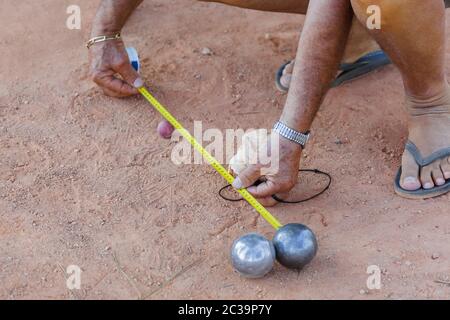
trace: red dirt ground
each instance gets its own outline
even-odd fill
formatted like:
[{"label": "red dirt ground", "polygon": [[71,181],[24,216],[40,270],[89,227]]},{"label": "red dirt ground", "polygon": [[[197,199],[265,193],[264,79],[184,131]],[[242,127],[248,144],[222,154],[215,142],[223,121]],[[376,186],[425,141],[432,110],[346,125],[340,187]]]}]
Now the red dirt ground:
[{"label": "red dirt ground", "polygon": [[[284,222],[300,222],[309,225],[318,235],[320,250],[315,260],[300,274],[278,266],[265,279],[244,280],[231,269],[228,253],[233,240],[244,233],[257,231],[271,237],[273,231],[248,205],[223,202],[215,192],[225,183],[210,167],[197,165],[177,167],[169,160],[173,144],[156,136],[156,127],[161,118],[139,97],[119,101],[103,96],[87,76],[87,53],[84,45],[98,1],[77,0],[82,9],[83,27],[79,32],[65,28],[66,8],[75,1],[37,1],[2,2],[0,16],[2,22],[0,90],[0,298],[9,299],[163,299],[167,298],[182,299],[287,299],[344,298],[361,299],[450,298],[450,224],[449,195],[426,201],[405,200],[395,195],[392,184],[407,133],[400,76],[392,66],[331,91],[314,124],[314,137],[303,162],[304,168],[319,168],[332,173],[335,182],[326,194],[308,203],[293,206],[281,205],[270,210]],[[285,97],[276,91],[272,76],[281,63],[293,57],[303,21],[302,16],[256,12],[194,1],[157,0],[144,2],[123,31],[127,44],[137,47],[143,60],[143,75],[153,92],[190,130],[194,120],[202,121],[205,128],[231,128],[270,127],[280,114]],[[73,263],[83,269],[81,291],[67,290],[65,268]],[[369,291],[366,286],[366,267],[375,264],[382,269],[382,290]],[[212,48],[214,55],[205,57],[199,51],[204,47]]]}]

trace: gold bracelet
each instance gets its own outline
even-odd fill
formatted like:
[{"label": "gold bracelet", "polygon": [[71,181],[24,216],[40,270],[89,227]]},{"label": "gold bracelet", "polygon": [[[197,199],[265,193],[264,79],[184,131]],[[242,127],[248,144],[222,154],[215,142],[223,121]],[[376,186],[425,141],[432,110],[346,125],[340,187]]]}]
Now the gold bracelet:
[{"label": "gold bracelet", "polygon": [[113,40],[121,39],[121,33],[119,32],[114,35],[110,36],[104,35],[95,37],[89,40],[86,45],[88,49],[93,45],[97,43]]}]

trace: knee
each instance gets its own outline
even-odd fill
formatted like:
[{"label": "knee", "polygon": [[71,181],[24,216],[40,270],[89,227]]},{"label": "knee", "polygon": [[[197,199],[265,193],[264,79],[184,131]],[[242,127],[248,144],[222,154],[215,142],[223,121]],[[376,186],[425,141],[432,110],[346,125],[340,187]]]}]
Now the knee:
[{"label": "knee", "polygon": [[444,6],[443,0],[430,0],[426,1],[420,0],[351,0],[352,6],[356,14],[370,14],[373,10],[374,6],[378,8],[382,15],[384,15],[387,17],[392,17],[406,11],[416,10],[420,7],[423,7],[426,2],[428,5],[436,5],[436,4]]},{"label": "knee", "polygon": [[219,3],[226,4],[237,5],[235,4],[243,2],[245,1],[233,0],[198,0],[196,1],[207,2],[214,2]]},{"label": "knee", "polygon": [[247,8],[250,8],[255,6],[256,1],[252,0],[199,0],[197,1],[208,2],[212,2],[219,3],[232,6]]},{"label": "knee", "polygon": [[[416,0],[351,0],[352,6],[356,14],[359,15],[363,14],[367,15],[373,12],[373,10],[378,10],[384,15],[388,16],[395,13],[395,11],[403,6],[412,4],[410,3]],[[418,0],[421,1],[423,0]]]},{"label": "knee", "polygon": [[418,13],[433,15],[445,14],[444,0],[429,0],[425,1],[421,0],[350,0],[355,14],[361,22],[375,15],[379,15],[382,22],[385,26],[406,24],[412,20]]}]

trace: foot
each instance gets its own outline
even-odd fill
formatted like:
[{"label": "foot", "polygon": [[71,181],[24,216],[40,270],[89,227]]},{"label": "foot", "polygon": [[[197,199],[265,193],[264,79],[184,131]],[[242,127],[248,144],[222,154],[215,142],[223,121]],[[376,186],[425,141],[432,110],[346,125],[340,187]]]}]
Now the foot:
[{"label": "foot", "polygon": [[[337,73],[336,78],[332,84],[333,88],[344,83],[361,77],[383,66],[391,63],[388,57],[380,50],[364,53],[355,60],[344,60],[341,64]],[[290,86],[295,62],[292,61],[282,66],[277,72],[276,77],[276,85],[279,90],[283,92],[287,92]]]},{"label": "foot", "polygon": [[292,75],[294,67],[294,60],[291,61],[291,62],[287,64],[283,70],[282,76],[281,76],[280,80],[280,84],[285,88],[289,88],[292,77]]},{"label": "foot", "polygon": [[[450,147],[450,94],[449,92],[444,100],[449,100],[447,103],[441,104],[441,106],[434,104],[427,106],[437,110],[447,109],[449,112],[443,113],[430,114],[428,109],[422,104],[419,109],[413,108],[416,113],[419,110],[427,109],[428,114],[421,114],[421,112],[417,115],[410,117],[409,126],[409,140],[415,144],[420,151],[423,157],[428,156],[434,152],[441,149]],[[428,190],[438,186],[444,185],[450,177],[450,157],[445,157],[436,161],[429,165],[421,168],[416,162],[414,158],[406,149],[402,158],[402,175],[400,179],[400,185],[404,190],[413,191],[423,188]]]}]

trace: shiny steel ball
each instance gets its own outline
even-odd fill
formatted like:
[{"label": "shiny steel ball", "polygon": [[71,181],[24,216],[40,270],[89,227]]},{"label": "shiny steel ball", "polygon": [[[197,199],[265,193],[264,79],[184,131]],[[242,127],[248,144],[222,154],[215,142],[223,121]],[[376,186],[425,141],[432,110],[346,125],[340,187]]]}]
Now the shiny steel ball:
[{"label": "shiny steel ball", "polygon": [[275,250],[272,242],[261,235],[255,233],[251,233],[243,236],[233,242],[231,253],[231,258],[233,266],[242,276],[249,278],[259,278],[263,277],[272,270],[275,260]]},{"label": "shiny steel ball", "polygon": [[318,249],[317,239],[311,229],[301,224],[288,224],[279,229],[274,236],[273,242],[276,252],[276,257],[279,263],[286,267],[293,269],[301,269],[306,265],[312,261],[316,254]]}]

